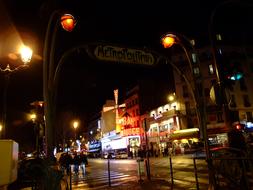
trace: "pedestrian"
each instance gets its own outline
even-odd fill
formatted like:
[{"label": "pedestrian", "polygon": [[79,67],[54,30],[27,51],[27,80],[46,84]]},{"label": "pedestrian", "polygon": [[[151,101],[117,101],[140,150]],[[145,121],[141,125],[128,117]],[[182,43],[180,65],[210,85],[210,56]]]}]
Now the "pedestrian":
[{"label": "pedestrian", "polygon": [[66,153],[62,153],[60,156],[59,161],[60,167],[60,169],[64,175],[66,167],[66,163],[65,156],[66,158]]},{"label": "pedestrian", "polygon": [[74,165],[74,173],[77,174],[78,174],[79,170],[80,158],[77,153],[74,153],[73,163]]},{"label": "pedestrian", "polygon": [[82,173],[85,174],[85,167],[88,166],[88,160],[87,155],[86,155],[82,152],[81,152],[79,157],[80,161],[80,166],[82,170]]}]

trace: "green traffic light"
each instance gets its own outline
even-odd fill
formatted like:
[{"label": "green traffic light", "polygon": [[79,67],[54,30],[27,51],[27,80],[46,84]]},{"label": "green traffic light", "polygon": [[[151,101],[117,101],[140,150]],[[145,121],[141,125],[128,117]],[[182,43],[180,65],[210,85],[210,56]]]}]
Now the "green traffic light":
[{"label": "green traffic light", "polygon": [[229,79],[234,81],[239,80],[243,77],[243,73],[237,72],[239,73],[236,73],[229,77]]}]

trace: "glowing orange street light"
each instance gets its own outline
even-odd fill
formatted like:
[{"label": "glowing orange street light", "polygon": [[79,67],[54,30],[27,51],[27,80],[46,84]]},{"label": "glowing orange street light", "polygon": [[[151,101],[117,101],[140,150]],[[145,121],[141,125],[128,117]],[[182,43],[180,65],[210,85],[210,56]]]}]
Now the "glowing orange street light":
[{"label": "glowing orange street light", "polygon": [[61,18],[61,24],[64,30],[65,30],[69,32],[71,32],[74,28],[76,24],[76,21],[74,17],[70,14],[64,14]]},{"label": "glowing orange street light", "polygon": [[161,42],[164,47],[165,48],[169,48],[176,43],[176,38],[178,38],[174,35],[172,34],[168,34],[166,35],[161,38]]}]

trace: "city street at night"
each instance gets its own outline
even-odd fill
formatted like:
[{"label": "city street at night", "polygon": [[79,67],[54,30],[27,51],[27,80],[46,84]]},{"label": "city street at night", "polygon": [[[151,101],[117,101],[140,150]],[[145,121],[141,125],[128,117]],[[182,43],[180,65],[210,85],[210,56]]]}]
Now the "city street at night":
[{"label": "city street at night", "polygon": [[0,190],[174,190],[253,190],[253,16],[253,0],[218,0],[136,1],[35,0],[31,1],[11,0],[0,0],[0,176]]},{"label": "city street at night", "polygon": [[[108,159],[89,159],[89,166],[85,168],[85,173],[83,174],[82,170],[79,171],[79,175],[72,174],[72,189],[86,189],[88,190],[99,189],[158,189],[172,189],[171,185],[170,164],[169,157],[160,157],[158,158],[150,158],[151,181],[149,183],[145,170],[140,177],[138,171],[138,162],[134,159],[110,159],[110,175],[111,187],[109,188],[108,163]],[[174,184],[173,186],[175,190],[178,189],[196,189],[196,181],[194,171],[193,159],[190,154],[186,156],[176,156],[172,157]],[[205,160],[198,160],[197,163],[198,176],[199,188],[203,190],[207,188],[208,184],[208,180],[207,167]],[[144,162],[142,162],[143,165],[144,167]],[[140,168],[144,170],[145,168]]]}]

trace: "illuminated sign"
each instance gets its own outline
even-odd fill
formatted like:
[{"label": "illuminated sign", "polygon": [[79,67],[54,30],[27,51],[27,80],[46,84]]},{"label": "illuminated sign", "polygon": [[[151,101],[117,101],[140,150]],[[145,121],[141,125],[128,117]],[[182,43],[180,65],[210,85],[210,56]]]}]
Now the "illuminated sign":
[{"label": "illuminated sign", "polygon": [[164,115],[160,114],[157,114],[159,115],[154,115],[154,118],[155,120],[160,118]]},{"label": "illuminated sign", "polygon": [[118,47],[106,45],[99,45],[95,48],[94,53],[96,58],[100,60],[106,61],[121,62],[138,64],[151,65],[152,65],[155,63],[155,59],[153,55],[150,53],[146,52],[142,50],[135,49],[131,49]]},{"label": "illuminated sign", "polygon": [[141,130],[140,130],[139,126],[138,128],[130,128],[122,130],[121,133],[122,136],[127,136],[140,135]]}]

